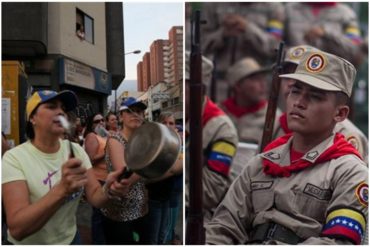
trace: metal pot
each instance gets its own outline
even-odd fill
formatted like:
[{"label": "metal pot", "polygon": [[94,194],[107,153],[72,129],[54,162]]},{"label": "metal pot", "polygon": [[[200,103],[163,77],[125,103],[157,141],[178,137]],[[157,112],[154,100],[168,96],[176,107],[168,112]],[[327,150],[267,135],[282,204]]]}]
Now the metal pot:
[{"label": "metal pot", "polygon": [[148,122],[136,129],[132,135],[125,148],[124,157],[129,170],[134,172],[146,178],[156,178],[162,176],[175,162],[177,160],[180,153],[181,145],[181,139],[177,133],[163,124],[152,122]]}]

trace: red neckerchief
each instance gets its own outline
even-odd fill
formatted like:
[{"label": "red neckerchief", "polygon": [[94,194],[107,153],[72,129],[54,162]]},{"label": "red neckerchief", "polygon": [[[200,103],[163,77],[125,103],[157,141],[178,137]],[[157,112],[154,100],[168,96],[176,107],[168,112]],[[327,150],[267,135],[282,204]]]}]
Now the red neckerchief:
[{"label": "red neckerchief", "polygon": [[202,126],[204,127],[209,120],[213,118],[218,116],[225,115],[225,113],[214,103],[207,97],[205,97],[206,102],[205,104],[204,111],[202,117]]},{"label": "red neckerchief", "polygon": [[292,132],[289,128],[287,122],[287,113],[283,113],[279,118],[279,121],[280,125],[286,135],[287,134],[292,133]]},{"label": "red neckerchief", "polygon": [[304,4],[306,4],[310,6],[311,7],[311,11],[314,16],[318,16],[321,10],[325,7],[334,7],[336,4],[336,2],[308,2]]},{"label": "red neckerchief", "polygon": [[234,115],[235,117],[239,118],[246,114],[253,113],[258,111],[264,107],[266,106],[267,102],[266,100],[263,100],[258,103],[257,104],[250,107],[242,107],[237,105],[236,102],[235,98],[229,98],[222,102],[222,103],[230,113]]},{"label": "red neckerchief", "polygon": [[[281,166],[267,159],[263,158],[263,170],[266,175],[281,177],[289,177],[292,172],[297,172],[302,170],[308,167],[318,164],[323,163],[330,160],[335,159],[344,155],[351,154],[355,155],[362,159],[361,155],[358,152],[351,144],[347,142],[342,134],[336,132],[333,145],[327,149],[312,163],[306,160],[300,159],[296,162],[288,166]],[[277,147],[285,144],[289,139],[292,135],[292,133],[281,137],[270,143],[264,150],[264,152],[268,151]]]}]

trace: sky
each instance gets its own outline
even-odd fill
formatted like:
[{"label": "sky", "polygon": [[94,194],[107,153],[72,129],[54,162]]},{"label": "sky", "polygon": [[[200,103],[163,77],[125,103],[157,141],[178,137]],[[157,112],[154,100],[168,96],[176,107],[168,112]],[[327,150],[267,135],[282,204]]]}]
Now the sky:
[{"label": "sky", "polygon": [[[157,3],[139,3],[129,2],[123,4],[124,30],[124,43],[125,53],[131,52],[135,50],[141,50],[141,54],[127,54],[125,57],[126,67],[126,76],[117,91],[117,95],[119,95],[124,91],[136,91],[137,87],[135,82],[137,78],[136,65],[141,61],[144,54],[150,51],[150,46],[153,41],[157,39],[168,39],[168,32],[172,26],[183,26],[183,21],[184,15],[182,2],[177,2],[167,3],[163,2]],[[113,100],[114,94],[112,90],[112,94],[108,99],[108,104]]]},{"label": "sky", "polygon": [[125,53],[126,53],[136,50],[141,50],[141,54],[129,54],[125,56],[126,64],[126,79],[131,80],[136,80],[137,75],[136,68],[137,63],[142,60],[142,58],[145,53],[150,51],[150,44],[157,39],[168,39],[168,32],[172,26],[183,26],[183,3],[123,3],[124,29]]}]

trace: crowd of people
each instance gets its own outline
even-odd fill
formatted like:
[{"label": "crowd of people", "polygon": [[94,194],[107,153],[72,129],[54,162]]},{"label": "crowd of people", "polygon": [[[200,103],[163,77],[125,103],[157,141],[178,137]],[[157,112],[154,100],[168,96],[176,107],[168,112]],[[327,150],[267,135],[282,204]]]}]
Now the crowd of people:
[{"label": "crowd of people", "polygon": [[[182,193],[182,154],[167,172],[158,178],[149,179],[134,173],[128,173],[127,177],[119,177],[127,168],[124,157],[125,147],[136,129],[143,125],[146,105],[142,102],[130,97],[123,101],[118,116],[109,112],[105,117],[100,113],[94,113],[86,119],[85,127],[81,125],[81,121],[73,112],[78,103],[78,98],[74,92],[67,90],[58,92],[47,90],[35,91],[27,102],[27,131],[28,141],[9,150],[6,149],[6,142],[3,135],[2,181],[3,197],[3,244],[156,244],[179,244],[180,237],[175,234],[175,230]],[[88,202],[92,206],[91,225],[91,243],[83,242],[76,221],[76,212],[81,200]],[[176,127],[174,114],[163,112],[158,120],[178,135],[180,140],[182,135]],[[74,134],[66,138],[66,128],[58,117],[63,116],[70,121]],[[122,126],[118,126],[117,117],[121,120]],[[161,189],[166,185],[166,190]]]},{"label": "crowd of people", "polygon": [[[202,167],[203,205],[203,220],[206,244],[367,244],[368,194],[368,138],[349,118],[357,70],[366,58],[368,46],[366,38],[362,37],[355,12],[348,5],[341,3],[265,3],[260,2],[226,3],[205,2],[200,5],[186,3],[186,36],[185,69],[187,150],[193,138],[189,124],[189,111],[192,97],[190,92],[191,78],[200,78],[190,68],[191,36],[196,28],[191,26],[192,7],[200,7],[201,13],[200,35],[201,39],[203,96],[202,101],[203,153]],[[233,158],[248,154],[240,147],[261,145],[265,122],[272,120],[266,117],[271,86],[269,79],[273,77],[273,73],[278,73],[280,84],[280,92],[272,128],[271,142],[265,147],[260,147],[260,152],[254,149],[255,155],[237,164],[241,160]],[[190,213],[189,192],[194,174],[189,173],[189,157],[193,154],[186,152],[186,211]],[[286,42],[280,69],[276,69],[276,51],[281,41]],[[237,165],[243,168],[237,176],[231,176],[232,168]],[[187,243],[194,243],[191,235],[187,235]]]}]

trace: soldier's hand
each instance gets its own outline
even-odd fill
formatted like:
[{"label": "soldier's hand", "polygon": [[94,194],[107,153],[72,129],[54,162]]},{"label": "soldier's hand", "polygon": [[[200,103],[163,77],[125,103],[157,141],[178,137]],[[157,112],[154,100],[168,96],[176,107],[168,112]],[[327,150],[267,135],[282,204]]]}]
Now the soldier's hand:
[{"label": "soldier's hand", "polygon": [[61,172],[62,173],[60,183],[58,184],[62,189],[65,196],[67,196],[71,194],[80,190],[87,182],[87,172],[86,168],[82,166],[82,162],[80,159],[74,158],[70,158],[69,160],[62,165]]},{"label": "soldier's hand", "polygon": [[323,36],[325,32],[323,28],[319,26],[314,26],[308,31],[306,33],[304,37],[307,42],[311,44],[317,40],[317,39],[322,37]]},{"label": "soldier's hand", "polygon": [[240,34],[241,33],[245,32],[247,25],[247,20],[243,17],[239,15],[235,14],[226,14],[224,18],[222,24],[223,24],[224,32],[224,36],[236,36]]}]

